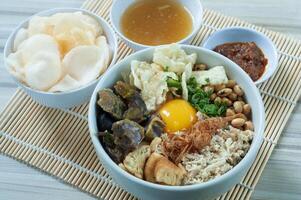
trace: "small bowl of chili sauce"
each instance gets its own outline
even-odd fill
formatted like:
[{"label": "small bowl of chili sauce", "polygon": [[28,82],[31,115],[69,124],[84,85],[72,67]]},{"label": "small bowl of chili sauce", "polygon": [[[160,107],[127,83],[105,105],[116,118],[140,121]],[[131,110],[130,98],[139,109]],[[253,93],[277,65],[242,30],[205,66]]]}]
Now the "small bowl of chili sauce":
[{"label": "small bowl of chili sauce", "polygon": [[278,66],[278,59],[277,50],[272,41],[268,37],[263,34],[252,29],[239,27],[232,27],[218,30],[209,36],[204,42],[202,46],[205,48],[212,50],[228,58],[240,66],[250,77],[256,84],[262,83],[270,78],[276,70]]}]

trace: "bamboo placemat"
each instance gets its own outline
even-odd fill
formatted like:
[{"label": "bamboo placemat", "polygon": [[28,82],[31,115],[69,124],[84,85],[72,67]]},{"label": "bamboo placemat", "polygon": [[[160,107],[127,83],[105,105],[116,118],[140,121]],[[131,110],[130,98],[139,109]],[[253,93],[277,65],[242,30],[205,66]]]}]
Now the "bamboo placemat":
[{"label": "bamboo placemat", "polygon": [[[23,162],[84,191],[94,196],[112,200],[127,199],[136,199],[117,186],[108,175],[96,156],[89,134],[87,118],[88,103],[68,110],[60,110],[43,107],[34,102],[21,89],[17,91],[1,114],[0,119],[0,152],[17,160]],[[255,161],[245,177],[234,187],[218,199],[249,199],[271,154],[292,111],[296,105],[301,93],[301,43],[282,34],[270,31],[222,14],[209,10],[205,10],[203,26],[191,44],[199,46],[208,35],[220,28],[234,26],[241,26],[255,29],[265,34],[272,39],[278,49],[279,57],[279,67],[274,77],[259,86],[266,110],[266,123],[265,138]],[[108,19],[111,0],[89,0],[84,3],[83,8],[87,9]],[[133,52],[120,41],[118,57],[118,61]]]}]

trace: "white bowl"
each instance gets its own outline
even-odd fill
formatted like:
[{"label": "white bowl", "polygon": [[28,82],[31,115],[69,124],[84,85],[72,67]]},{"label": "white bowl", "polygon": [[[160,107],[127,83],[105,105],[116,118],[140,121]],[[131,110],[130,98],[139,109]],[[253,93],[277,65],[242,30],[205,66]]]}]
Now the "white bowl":
[{"label": "white bowl", "polygon": [[[76,106],[81,104],[89,100],[96,85],[99,79],[95,80],[88,84],[76,89],[64,92],[60,92],[54,93],[50,92],[46,92],[33,89],[25,85],[18,80],[12,75],[11,76],[17,84],[20,87],[34,100],[39,103],[45,106],[55,108],[68,108]],[[97,20],[102,27],[108,43],[110,48],[112,52],[112,59],[109,67],[115,63],[117,56],[117,40],[114,33],[112,29],[106,21],[100,17],[88,11],[83,9],[71,8],[57,8],[40,12],[35,15],[34,16],[48,16],[52,15],[56,13],[65,12],[75,12],[80,11],[85,14],[90,16]],[[8,71],[8,64],[6,63],[6,59],[9,54],[13,52],[13,48],[14,40],[16,34],[20,28],[27,28],[29,20],[33,17],[32,16],[24,21],[16,27],[9,37],[6,43],[4,50],[4,62]]]},{"label": "white bowl", "polygon": [[270,78],[276,70],[278,66],[278,59],[277,50],[272,41],[268,37],[263,34],[252,29],[239,27],[233,27],[221,29],[215,32],[208,37],[204,42],[202,46],[205,48],[212,50],[217,46],[221,44],[232,42],[255,42],[256,44],[263,52],[268,61],[266,68],[263,74],[255,83],[256,84],[262,83]]},{"label": "white bowl", "polygon": [[144,61],[152,61],[154,48],[150,48],[140,51],[129,56],[109,69],[103,76],[97,85],[90,101],[89,110],[89,125],[90,135],[97,154],[102,163],[107,171],[118,185],[125,189],[137,197],[146,200],[154,199],[175,200],[211,199],[218,196],[232,188],[236,184],[240,182],[252,164],[261,145],[263,140],[263,135],[265,124],[264,108],[262,100],[258,90],[251,79],[240,67],[230,60],[223,56],[212,51],[199,47],[187,45],[181,45],[184,50],[188,53],[196,52],[198,56],[197,62],[201,62],[206,64],[211,67],[219,65],[224,66],[227,74],[230,78],[235,80],[244,89],[247,102],[252,106],[252,118],[255,130],[255,134],[250,148],[245,157],[232,169],[223,175],[207,182],[192,185],[180,186],[168,186],[151,183],[140,179],[124,171],[115,163],[111,159],[102,146],[97,136],[98,132],[96,118],[96,111],[97,93],[100,89],[107,88],[111,88],[117,81],[122,79],[120,74],[130,71],[130,63],[133,59]]},{"label": "white bowl", "polygon": [[[126,9],[131,5],[137,1],[138,0],[114,0],[114,1],[111,8],[110,15],[110,19],[113,27],[116,32],[123,41],[134,50],[141,50],[145,48],[152,47],[152,46],[141,44],[138,43],[133,41],[128,38],[122,33],[120,24],[122,16]],[[188,36],[181,40],[176,43],[186,44],[189,44],[197,33],[200,28],[202,23],[203,9],[202,5],[200,1],[201,0],[176,0],[180,3],[188,10],[191,15],[193,22],[193,28],[192,32]]]}]

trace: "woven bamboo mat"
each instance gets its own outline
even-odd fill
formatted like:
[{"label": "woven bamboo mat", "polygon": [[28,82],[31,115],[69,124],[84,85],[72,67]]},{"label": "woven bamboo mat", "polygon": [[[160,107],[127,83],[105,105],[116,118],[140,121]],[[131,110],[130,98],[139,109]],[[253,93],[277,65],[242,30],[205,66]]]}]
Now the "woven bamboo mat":
[{"label": "woven bamboo mat", "polygon": [[[43,107],[34,102],[22,90],[18,90],[0,115],[0,152],[36,168],[96,197],[113,200],[122,199],[136,199],[132,196],[118,187],[108,175],[96,156],[89,134],[87,118],[88,103],[68,110],[58,110]],[[249,199],[271,154],[292,111],[301,93],[301,43],[282,34],[266,30],[231,17],[225,16],[207,9],[204,14],[204,24],[199,32],[192,42],[193,45],[199,45],[210,34],[221,27],[238,26],[249,27],[262,32],[272,39],[277,47],[279,55],[279,68],[276,74],[268,81],[259,86],[266,110],[266,124],[265,137],[257,158],[245,177],[234,187],[218,199]],[[87,0],[82,7],[102,16],[108,20],[109,10],[112,0]],[[122,59],[133,51],[124,44],[120,42],[118,59]]]}]

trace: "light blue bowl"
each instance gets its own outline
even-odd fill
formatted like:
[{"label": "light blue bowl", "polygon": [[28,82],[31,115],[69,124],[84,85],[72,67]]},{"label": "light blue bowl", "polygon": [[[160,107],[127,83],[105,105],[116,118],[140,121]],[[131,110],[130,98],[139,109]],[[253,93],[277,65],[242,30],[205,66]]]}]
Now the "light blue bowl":
[{"label": "light blue bowl", "polygon": [[211,199],[220,195],[231,189],[235,184],[239,183],[252,164],[261,145],[263,140],[263,135],[265,123],[264,109],[262,100],[258,90],[249,76],[238,66],[230,60],[223,56],[212,51],[199,47],[187,45],[180,45],[187,53],[195,52],[198,56],[197,62],[201,62],[206,64],[211,67],[219,65],[224,66],[227,74],[230,78],[235,80],[242,87],[245,92],[247,102],[252,106],[252,118],[255,130],[255,135],[250,148],[245,157],[232,169],[223,175],[207,182],[193,185],[181,186],[167,186],[151,183],[140,179],[124,171],[115,163],[112,160],[105,151],[97,136],[98,132],[96,118],[96,110],[97,94],[100,89],[107,88],[111,88],[117,81],[122,79],[121,74],[130,71],[130,63],[133,59],[144,61],[152,61],[154,48],[149,48],[130,55],[109,69],[103,76],[98,83],[93,93],[89,107],[89,125],[90,135],[96,152],[104,167],[117,184],[134,195],[144,200],[157,200],[161,199],[168,200],[182,200]]},{"label": "light blue bowl", "polygon": [[212,50],[217,46],[225,43],[234,42],[255,42],[257,45],[263,52],[268,61],[264,74],[254,83],[257,84],[262,83],[270,78],[276,70],[278,66],[278,59],[277,50],[272,41],[268,37],[263,34],[252,29],[239,27],[232,27],[228,28],[221,29],[217,31],[212,34],[206,39],[202,45],[202,47]]}]

